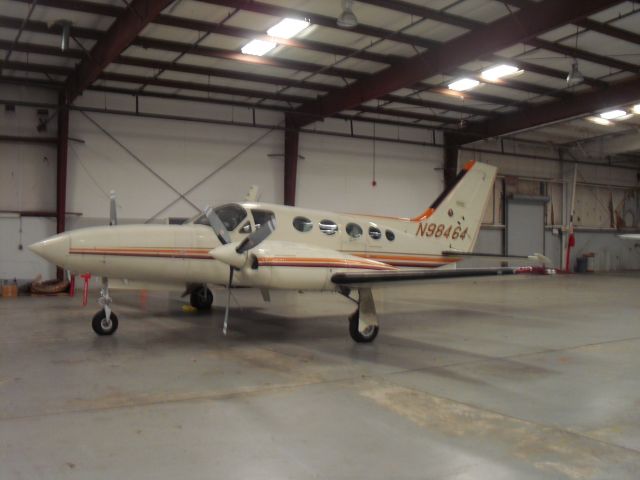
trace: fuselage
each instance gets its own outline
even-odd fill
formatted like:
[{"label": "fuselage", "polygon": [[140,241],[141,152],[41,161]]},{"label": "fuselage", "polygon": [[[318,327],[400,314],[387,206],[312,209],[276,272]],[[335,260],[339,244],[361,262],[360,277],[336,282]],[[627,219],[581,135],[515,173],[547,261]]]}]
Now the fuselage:
[{"label": "fuselage", "polygon": [[[442,268],[455,265],[458,258],[443,255],[444,251],[471,252],[478,234],[480,222],[495,176],[495,168],[484,164],[470,165],[460,174],[468,173],[467,177],[438,200],[420,216],[413,218],[401,218],[329,212],[262,203],[227,204],[215,209],[233,242],[240,242],[267,221],[274,220],[276,228],[266,240],[250,251],[246,267],[236,269],[233,286],[250,286],[262,288],[307,289],[322,290],[335,288],[330,279],[332,274],[347,270],[379,270],[405,268]],[[31,246],[35,252],[69,271],[119,279],[175,285],[177,289],[187,283],[227,284],[230,264],[215,258],[215,251],[221,244],[204,214],[182,225],[130,225],[87,228],[64,233]]]}]

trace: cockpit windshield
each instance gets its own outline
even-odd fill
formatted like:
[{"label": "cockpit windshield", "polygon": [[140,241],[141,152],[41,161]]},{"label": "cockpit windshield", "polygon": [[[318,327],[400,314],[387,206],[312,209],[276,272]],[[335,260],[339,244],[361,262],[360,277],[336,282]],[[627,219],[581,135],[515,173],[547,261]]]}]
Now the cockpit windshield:
[{"label": "cockpit windshield", "polygon": [[[228,231],[233,231],[247,216],[246,210],[241,206],[237,204],[225,204],[214,209],[215,212],[221,220]],[[207,225],[209,227],[210,223],[204,212],[193,221],[194,224]]]}]

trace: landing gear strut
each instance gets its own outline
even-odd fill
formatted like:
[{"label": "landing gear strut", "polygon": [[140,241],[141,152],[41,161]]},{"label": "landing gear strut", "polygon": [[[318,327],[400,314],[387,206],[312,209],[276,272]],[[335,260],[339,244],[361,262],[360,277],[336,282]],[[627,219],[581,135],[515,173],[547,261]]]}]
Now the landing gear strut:
[{"label": "landing gear strut", "polygon": [[92,320],[92,327],[96,334],[101,336],[112,335],[118,329],[118,318],[111,310],[112,299],[109,294],[108,279],[105,277],[102,278],[102,286],[98,302],[103,308],[96,313]]},{"label": "landing gear strut", "polygon": [[204,285],[200,287],[193,290],[190,295],[190,305],[195,308],[199,310],[207,310],[211,308],[213,301],[213,294],[210,289]]},{"label": "landing gear strut", "polygon": [[349,323],[349,332],[352,339],[358,343],[369,343],[374,341],[378,334],[379,330],[379,325],[372,293],[370,288],[359,288],[357,301],[350,296],[350,290],[340,291],[343,295],[358,304],[358,308],[348,317]]}]

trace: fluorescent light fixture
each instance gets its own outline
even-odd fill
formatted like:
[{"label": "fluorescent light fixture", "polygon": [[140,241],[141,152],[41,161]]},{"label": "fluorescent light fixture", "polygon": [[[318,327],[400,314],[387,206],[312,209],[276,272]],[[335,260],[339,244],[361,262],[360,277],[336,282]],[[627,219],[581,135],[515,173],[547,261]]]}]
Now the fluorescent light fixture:
[{"label": "fluorescent light fixture", "polygon": [[482,71],[481,76],[485,79],[489,81],[495,81],[503,77],[513,75],[523,71],[512,65],[501,64]]},{"label": "fluorescent light fixture", "polygon": [[476,80],[468,78],[462,78],[455,81],[447,86],[450,90],[459,91],[464,91],[472,89],[480,84],[480,82]]},{"label": "fluorescent light fixture", "polygon": [[609,120],[605,119],[598,116],[592,116],[585,118],[589,121],[596,124],[604,126],[609,126],[613,124],[614,123]]},{"label": "fluorescent light fixture", "polygon": [[640,104],[637,104],[632,107],[632,109],[633,113],[638,114],[640,115]]},{"label": "fluorescent light fixture", "polygon": [[243,46],[241,50],[243,54],[259,56],[262,56],[277,46],[276,42],[272,42],[261,40],[255,39],[252,40],[244,46]]},{"label": "fluorescent light fixture", "polygon": [[627,112],[623,110],[619,109],[614,109],[616,110],[613,110],[601,113],[600,116],[602,118],[608,120],[616,119],[624,116],[627,115]]},{"label": "fluorescent light fixture", "polygon": [[293,37],[309,26],[310,22],[303,20],[291,18],[286,18],[266,31],[268,35],[274,37],[288,39]]}]

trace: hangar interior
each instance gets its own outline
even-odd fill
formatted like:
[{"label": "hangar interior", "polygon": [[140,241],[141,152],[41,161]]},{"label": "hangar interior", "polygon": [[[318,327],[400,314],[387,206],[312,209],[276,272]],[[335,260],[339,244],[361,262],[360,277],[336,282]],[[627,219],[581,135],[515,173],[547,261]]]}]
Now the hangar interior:
[{"label": "hangar interior", "polygon": [[[455,478],[632,478],[639,464],[635,368],[637,271],[640,267],[640,242],[620,239],[619,234],[640,232],[640,5],[635,1],[591,0],[372,0],[315,2],[308,0],[3,0],[0,4],[0,280],[7,282],[56,277],[56,268],[25,247],[59,232],[107,223],[110,191],[115,191],[121,223],[174,223],[192,216],[205,206],[242,200],[252,184],[260,187],[261,201],[323,210],[406,217],[421,213],[472,159],[499,167],[475,251],[500,255],[545,254],[558,270],[571,269],[587,254],[595,272],[618,272],[609,276],[558,276],[542,286],[529,279],[515,282],[493,281],[462,288],[445,286],[386,293],[390,335],[372,350],[355,350],[343,337],[337,315],[350,307],[320,297],[275,294],[282,308],[262,311],[257,296],[241,291],[236,323],[240,335],[226,343],[209,319],[183,317],[178,299],[152,295],[144,314],[135,313],[139,297],[125,294],[125,309],[133,318],[129,341],[84,343],[86,311],[50,298],[2,300],[0,308],[7,337],[3,342],[0,389],[10,389],[0,411],[0,477],[113,477],[109,457],[121,457],[120,472],[150,478],[158,472],[140,465],[126,446],[140,444],[145,459],[162,467],[166,476],[187,472],[186,478],[208,478],[206,471],[235,476]],[[59,445],[69,447],[75,460],[33,438],[48,429],[58,431],[76,415],[93,427],[109,424],[86,458],[79,446],[88,432],[72,426]],[[208,427],[223,429],[236,449],[246,442],[250,451],[216,462],[184,432],[220,451],[224,438],[213,440],[197,424],[201,415]],[[157,426],[157,432],[195,448],[177,453],[175,466],[161,454],[172,447],[165,439],[153,453],[153,427],[163,414],[183,420]],[[344,452],[365,460],[344,459],[329,444],[345,433],[337,423],[353,423]],[[123,433],[124,442],[101,457],[93,449]],[[166,391],[149,357],[150,352],[175,384]],[[302,30],[294,33],[271,30],[287,18]],[[19,453],[33,441],[41,461]],[[387,428],[401,443],[378,440]],[[423,310],[443,320],[420,323]],[[355,402],[348,392],[358,381],[361,394]],[[104,374],[90,382],[92,394],[77,381]],[[486,259],[469,258],[464,265],[486,265]],[[361,432],[355,428],[357,415],[366,416]],[[57,375],[67,392],[55,393]],[[127,358],[141,367],[127,373]],[[265,447],[279,427],[285,433]],[[572,228],[576,245],[567,249]],[[44,373],[30,362],[49,365]],[[108,423],[121,410],[124,419]],[[390,449],[376,459],[376,448]],[[138,426],[124,433],[127,421]]]}]

